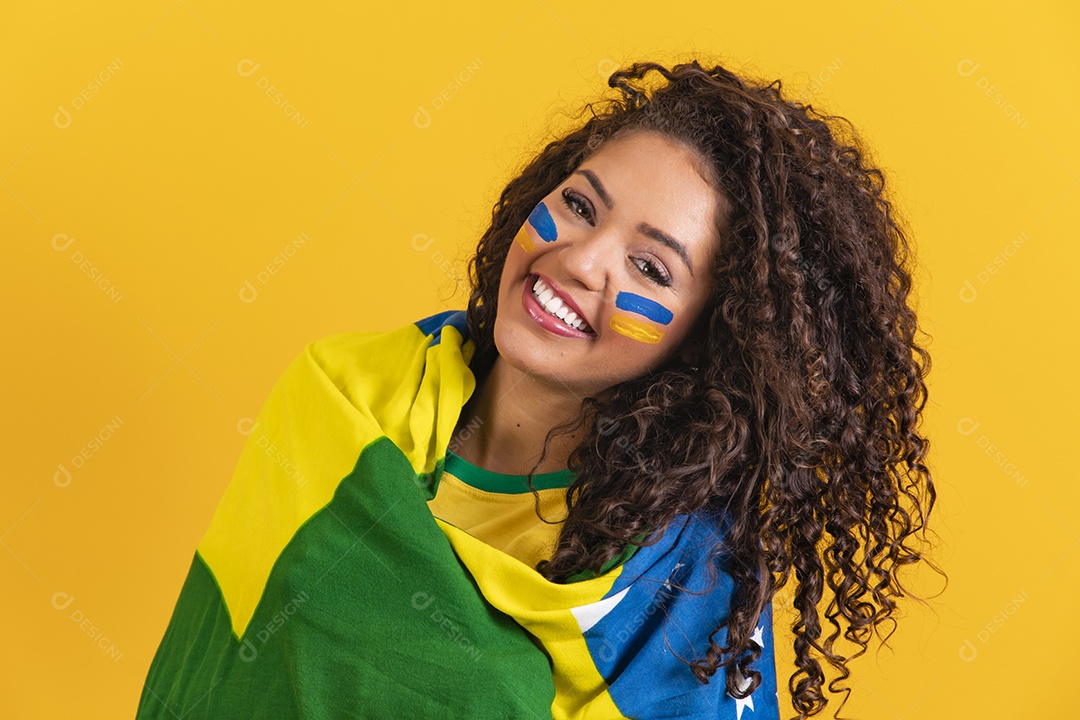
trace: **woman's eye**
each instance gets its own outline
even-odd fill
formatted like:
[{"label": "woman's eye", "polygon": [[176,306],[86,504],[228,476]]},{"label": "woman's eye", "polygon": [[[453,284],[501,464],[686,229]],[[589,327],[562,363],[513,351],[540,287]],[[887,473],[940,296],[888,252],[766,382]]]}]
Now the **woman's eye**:
[{"label": "woman's eye", "polygon": [[669,276],[655,264],[648,260],[641,258],[636,258],[632,260],[642,271],[644,275],[661,286],[666,287],[671,285],[671,280]]},{"label": "woman's eye", "polygon": [[[584,219],[591,224],[593,223],[591,207],[586,199],[567,187],[562,193],[562,199],[565,206],[573,213]],[[583,214],[582,210],[588,214]]]}]

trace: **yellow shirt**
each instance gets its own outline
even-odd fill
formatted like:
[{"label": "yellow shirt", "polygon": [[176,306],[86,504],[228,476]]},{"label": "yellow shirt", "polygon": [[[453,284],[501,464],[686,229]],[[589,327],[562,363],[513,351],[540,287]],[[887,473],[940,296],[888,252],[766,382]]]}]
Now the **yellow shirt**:
[{"label": "yellow shirt", "polygon": [[534,568],[540,560],[549,559],[555,548],[562,523],[566,517],[565,490],[575,478],[570,469],[533,475],[533,486],[538,489],[541,520],[536,511],[536,499],[526,483],[526,476],[497,473],[476,466],[448,450],[443,471],[439,478],[435,497],[427,503],[434,516],[461,529],[476,538]]}]

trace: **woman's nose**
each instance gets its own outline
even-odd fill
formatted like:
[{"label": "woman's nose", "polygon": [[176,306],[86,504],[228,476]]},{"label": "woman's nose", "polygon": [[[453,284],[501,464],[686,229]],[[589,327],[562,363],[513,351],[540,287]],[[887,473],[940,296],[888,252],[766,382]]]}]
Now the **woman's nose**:
[{"label": "woman's nose", "polygon": [[614,289],[628,279],[624,258],[623,242],[616,228],[596,228],[588,230],[575,230],[560,234],[560,241],[566,241],[560,248],[556,248],[564,277],[588,291],[603,293],[603,301],[614,300]]}]

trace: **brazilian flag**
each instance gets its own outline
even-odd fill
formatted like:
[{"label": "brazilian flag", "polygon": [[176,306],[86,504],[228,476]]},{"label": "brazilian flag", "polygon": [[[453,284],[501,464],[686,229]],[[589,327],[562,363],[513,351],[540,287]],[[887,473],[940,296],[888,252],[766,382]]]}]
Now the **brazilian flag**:
[{"label": "brazilian flag", "polygon": [[[779,719],[772,641],[771,607],[762,614],[754,640],[764,649],[756,667],[764,681],[752,695],[739,701],[727,694],[722,671],[702,685],[682,661],[701,658],[710,632],[726,617],[733,583],[725,574],[710,574],[709,552],[720,537],[716,519],[679,515],[653,545],[631,546],[599,573],[584,573],[563,584],[547,581],[531,565],[543,543],[514,551],[494,539],[483,523],[465,520],[469,502],[534,503],[524,486],[488,488],[448,446],[462,409],[477,384],[469,365],[476,344],[467,337],[464,310],[442,312],[392,331],[340,333],[311,342],[288,366],[253,423],[230,482],[195,555],[148,674],[136,718],[307,718],[690,718]],[[563,493],[573,475],[553,472],[541,494]]]}]

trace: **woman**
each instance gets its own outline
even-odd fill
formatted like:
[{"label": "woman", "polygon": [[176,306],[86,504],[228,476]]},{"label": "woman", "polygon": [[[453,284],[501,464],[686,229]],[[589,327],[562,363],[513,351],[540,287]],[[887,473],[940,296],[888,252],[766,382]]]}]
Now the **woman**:
[{"label": "woman", "polygon": [[[778,718],[771,598],[794,576],[796,670],[788,684],[800,718],[824,709],[822,658],[847,678],[847,659],[833,645],[840,635],[863,650],[904,594],[898,568],[927,559],[908,544],[922,529],[936,498],[917,424],[926,399],[927,354],[916,344],[907,240],[883,192],[883,176],[830,118],[783,98],[779,83],[758,86],[723,69],[693,62],[672,68],[640,62],[609,76],[622,96],[596,108],[582,127],[551,143],[505,188],[470,266],[472,293],[466,310],[441,312],[390,332],[342,333],[310,343],[286,370],[254,424],[229,487],[197,552],[143,692],[138,717],[689,717]],[[818,605],[825,598],[831,631],[823,637]],[[665,81],[650,91],[644,79],[654,69]]]}]

